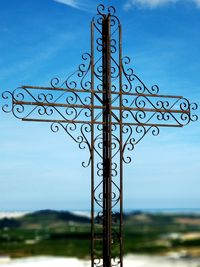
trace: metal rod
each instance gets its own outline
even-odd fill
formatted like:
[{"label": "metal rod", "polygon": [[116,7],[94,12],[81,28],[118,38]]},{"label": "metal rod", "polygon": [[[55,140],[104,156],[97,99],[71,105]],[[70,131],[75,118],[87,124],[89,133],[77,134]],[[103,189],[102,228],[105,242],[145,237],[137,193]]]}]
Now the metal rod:
[{"label": "metal rod", "polygon": [[[91,127],[91,267],[94,267],[94,125],[92,122]],[[92,21],[91,24],[91,87],[94,88],[94,25]],[[95,92],[91,91],[91,103],[94,107],[94,93]],[[92,109],[91,112],[91,120],[94,121],[94,109]]]},{"label": "metal rod", "polygon": [[39,106],[43,106],[58,107],[75,108],[80,108],[97,109],[101,109],[105,108],[101,106],[88,105],[70,104],[55,103],[51,103],[37,102],[19,101],[13,100],[13,104],[16,105],[22,105]]},{"label": "metal rod", "polygon": [[190,112],[189,108],[188,110],[184,110],[168,109],[161,109],[153,108],[155,109],[149,108],[135,108],[125,107],[121,106],[123,107],[118,107],[112,106],[112,110],[116,110],[131,111],[141,111],[148,112],[165,113],[174,113],[189,114]]},{"label": "metal rod", "polygon": [[[58,91],[72,92],[76,92],[91,93],[92,90],[93,93],[97,93],[101,94],[106,92],[105,91],[99,90],[94,90],[92,87],[91,90],[83,89],[79,89],[61,88],[48,87],[36,86],[32,86],[25,85],[21,86],[22,89],[26,89],[41,90]],[[182,99],[183,97],[184,96],[168,95],[150,94],[142,94],[137,93],[125,92],[121,90],[120,91],[122,92],[111,91],[111,94],[120,94],[134,96],[154,97],[169,98],[178,98]]]},{"label": "metal rod", "polygon": [[103,77],[103,88],[105,92],[103,95],[103,106],[105,106],[103,113],[103,267],[111,267],[111,257],[112,259],[111,250],[111,240],[112,236],[111,223],[111,206],[112,208],[111,198],[112,190],[111,186],[112,182],[111,179],[111,97],[110,93],[111,87],[111,69],[110,46],[110,15],[104,17],[102,24],[102,41],[103,45],[102,50],[102,55]]},{"label": "metal rod", "polygon": [[150,94],[142,94],[123,92],[123,95],[127,95],[139,97],[139,96],[148,97],[163,98],[169,98],[182,99],[183,97],[183,96],[167,95]]},{"label": "metal rod", "polygon": [[56,91],[72,92],[76,92],[91,93],[91,91],[98,93],[99,91],[96,90],[96,91],[92,89],[88,90],[89,89],[79,89],[73,88],[75,89],[67,88],[51,87],[34,86],[25,85],[21,86],[22,89],[26,89],[41,90]]},{"label": "metal rod", "polygon": [[[123,267],[123,117],[122,108],[120,111],[120,155],[120,199],[120,237],[119,235],[120,241],[119,239],[120,247],[120,267]],[[119,105],[121,108],[123,104],[122,89],[122,33],[121,24],[119,24],[119,82],[120,94]]]},{"label": "metal rod", "polygon": [[[28,122],[39,122],[56,123],[66,123],[64,124],[71,123],[75,123],[80,124],[78,123],[89,124],[102,125],[106,124],[103,122],[93,121],[89,121],[71,120],[63,120],[43,119],[31,119],[23,118],[20,120]],[[185,125],[179,124],[158,124],[138,123],[127,123],[123,122],[123,126],[129,125],[130,126],[138,126],[161,127],[182,127]],[[120,123],[118,122],[112,122],[109,124],[114,125],[120,125]]]},{"label": "metal rod", "polygon": [[[92,104],[90,105],[85,105],[71,104],[53,103],[35,102],[23,101],[19,101],[13,100],[13,104],[16,105],[38,106],[44,106],[57,107],[76,108],[87,108],[92,110],[95,109],[105,109],[105,106],[96,106]],[[137,108],[125,107],[121,106],[119,107],[115,106],[111,106],[111,109],[114,110],[133,111],[155,112],[160,113],[174,113],[189,114],[190,112],[190,110],[185,110],[167,109],[161,109],[141,108]]]}]

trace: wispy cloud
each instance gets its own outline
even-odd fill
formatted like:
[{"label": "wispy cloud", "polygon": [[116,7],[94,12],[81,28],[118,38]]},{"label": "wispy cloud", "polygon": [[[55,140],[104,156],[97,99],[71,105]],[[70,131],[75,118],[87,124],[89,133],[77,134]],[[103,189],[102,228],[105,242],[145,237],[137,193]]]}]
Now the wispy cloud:
[{"label": "wispy cloud", "polygon": [[137,6],[142,7],[153,8],[151,9],[166,5],[171,3],[175,3],[179,0],[128,0],[126,4],[124,5],[124,9],[127,10],[131,9],[133,6]]},{"label": "wispy cloud", "polygon": [[199,9],[200,7],[200,0],[193,0],[196,4]]},{"label": "wispy cloud", "polygon": [[89,6],[87,4],[85,0],[83,4],[82,2],[75,0],[52,0],[55,2],[69,6],[73,8],[81,10],[88,11]]},{"label": "wispy cloud", "polygon": [[134,7],[134,6],[144,8],[148,8],[153,9],[164,6],[171,4],[175,4],[179,2],[181,3],[185,2],[193,4],[197,4],[195,5],[200,8],[200,0],[129,0],[125,3],[124,8],[127,11]]},{"label": "wispy cloud", "polygon": [[58,52],[65,48],[67,43],[69,44],[70,41],[75,41],[79,35],[79,33],[74,34],[70,33],[65,33],[61,32],[56,35],[56,38],[54,37],[39,43],[35,45],[34,49],[29,49],[25,52],[30,55],[27,57],[21,57],[21,60],[14,63],[8,67],[6,68],[4,67],[0,68],[0,72],[1,74],[0,81],[2,82],[9,78],[7,77],[16,76],[21,77],[22,72],[23,74],[23,80],[29,78],[33,73],[34,66],[38,66],[37,69],[39,70],[43,65],[43,64],[56,56]]},{"label": "wispy cloud", "polygon": [[64,4],[75,8],[79,8],[79,6],[76,0],[53,0],[56,2]]}]

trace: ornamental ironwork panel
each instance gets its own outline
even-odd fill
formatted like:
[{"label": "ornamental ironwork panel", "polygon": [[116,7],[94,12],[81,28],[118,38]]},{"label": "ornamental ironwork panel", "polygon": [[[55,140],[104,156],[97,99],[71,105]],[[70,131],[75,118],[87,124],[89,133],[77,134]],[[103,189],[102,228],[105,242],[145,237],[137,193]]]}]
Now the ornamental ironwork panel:
[{"label": "ornamental ironwork panel", "polygon": [[97,13],[91,21],[91,51],[82,55],[82,62],[78,67],[65,81],[61,81],[57,78],[52,79],[49,87],[35,86],[23,86],[16,89],[12,92],[8,91],[4,92],[2,96],[6,102],[3,106],[3,112],[11,112],[17,118],[23,121],[36,122],[47,122],[51,124],[51,131],[56,132],[62,129],[78,144],[79,148],[88,150],[88,158],[82,162],[82,167],[91,167],[91,267],[102,267],[123,267],[123,236],[122,232],[123,218],[123,165],[131,162],[131,153],[146,134],[158,135],[161,127],[182,127],[199,118],[192,112],[197,109],[197,105],[180,96],[165,95],[159,94],[159,88],[156,84],[149,88],[144,83],[135,73],[130,66],[130,58],[122,55],[122,31],[120,22],[115,13],[115,8],[111,6],[107,8],[100,4],[97,8]]}]

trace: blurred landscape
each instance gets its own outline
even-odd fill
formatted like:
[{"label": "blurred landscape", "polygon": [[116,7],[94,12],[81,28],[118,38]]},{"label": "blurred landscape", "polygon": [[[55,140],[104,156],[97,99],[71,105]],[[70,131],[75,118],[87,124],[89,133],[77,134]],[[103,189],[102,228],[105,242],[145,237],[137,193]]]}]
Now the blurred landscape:
[{"label": "blurred landscape", "polygon": [[[12,214],[1,213],[0,220],[0,260],[6,257],[13,258],[33,257],[44,256],[69,257],[83,259],[89,259],[90,253],[90,219],[87,213],[75,213],[64,211],[44,210],[26,214],[17,213],[12,216]],[[200,213],[159,213],[136,211],[124,214],[124,251],[125,255],[135,254],[136,255],[145,254],[149,256],[169,256],[175,259],[200,259]]]}]

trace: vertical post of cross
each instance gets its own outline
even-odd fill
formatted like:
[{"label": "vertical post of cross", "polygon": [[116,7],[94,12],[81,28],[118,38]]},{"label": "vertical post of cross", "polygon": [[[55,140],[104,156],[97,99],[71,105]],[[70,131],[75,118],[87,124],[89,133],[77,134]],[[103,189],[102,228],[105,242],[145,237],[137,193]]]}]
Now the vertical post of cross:
[{"label": "vertical post of cross", "polygon": [[[120,139],[120,145],[119,143],[120,149],[120,233],[119,235],[120,239],[119,244],[120,242],[120,256],[119,254],[120,260],[120,267],[123,267],[123,228],[122,230],[123,222],[123,112],[121,108],[120,110],[120,135],[119,133]],[[122,88],[123,86],[122,75],[123,71],[122,56],[122,31],[121,24],[119,24],[119,89],[120,87],[119,92],[120,93],[119,100],[119,106],[122,107],[123,105],[123,98],[122,96],[123,92]]]},{"label": "vertical post of cross", "polygon": [[[91,109],[91,152],[91,267],[95,266],[94,265],[94,122],[94,109]],[[91,105],[94,106],[94,24],[92,20],[91,25]]]},{"label": "vertical post of cross", "polygon": [[111,243],[112,235],[111,231],[112,217],[111,211],[112,207],[112,192],[111,169],[111,157],[112,159],[111,150],[111,62],[110,39],[110,15],[104,15],[102,26],[102,41],[103,45],[102,54],[103,78],[103,106],[105,107],[103,111],[103,267],[111,267]]}]

